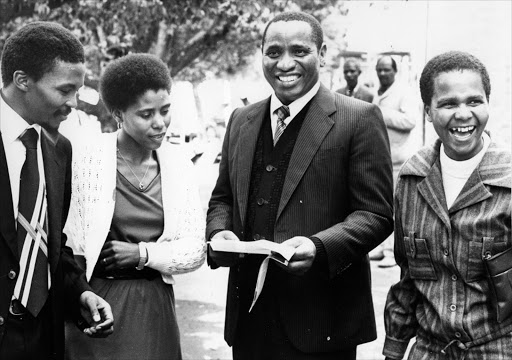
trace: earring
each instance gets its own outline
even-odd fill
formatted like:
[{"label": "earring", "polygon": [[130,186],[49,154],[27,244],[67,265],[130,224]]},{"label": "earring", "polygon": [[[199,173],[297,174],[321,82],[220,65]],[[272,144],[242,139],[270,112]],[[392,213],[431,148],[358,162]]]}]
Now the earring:
[{"label": "earring", "polygon": [[119,121],[118,120],[117,125],[118,130],[122,129],[122,121]]}]

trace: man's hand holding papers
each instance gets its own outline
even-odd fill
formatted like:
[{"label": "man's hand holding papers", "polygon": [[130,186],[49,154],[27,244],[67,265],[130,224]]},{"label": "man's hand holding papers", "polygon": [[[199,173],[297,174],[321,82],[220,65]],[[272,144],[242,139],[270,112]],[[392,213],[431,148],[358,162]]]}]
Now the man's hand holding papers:
[{"label": "man's hand holding papers", "polygon": [[[310,250],[301,237],[297,237],[290,239],[283,243],[277,243],[267,240],[245,241],[240,241],[232,232],[222,231],[212,237],[210,242],[211,254],[218,254],[225,253],[230,255],[237,254],[239,259],[241,254],[262,254],[267,256],[263,261],[260,267],[259,271],[252,304],[249,310],[249,313],[255,304],[263,288],[270,259],[277,261],[282,267],[286,268],[292,258],[295,257],[297,261],[292,261],[293,265],[292,272],[300,274],[305,272],[306,264],[308,269],[312,265],[308,263],[310,256]],[[232,234],[236,239],[231,238],[226,239],[226,232]],[[313,243],[313,259],[315,249]],[[304,238],[311,242],[308,238]],[[221,254],[217,257],[221,258]]]},{"label": "man's hand holding papers", "polygon": [[284,244],[275,243],[267,240],[247,241],[224,241],[214,236],[210,242],[210,246],[214,251],[244,254],[259,254],[268,255],[273,259],[287,266],[289,260],[291,259],[295,252],[295,248]]}]

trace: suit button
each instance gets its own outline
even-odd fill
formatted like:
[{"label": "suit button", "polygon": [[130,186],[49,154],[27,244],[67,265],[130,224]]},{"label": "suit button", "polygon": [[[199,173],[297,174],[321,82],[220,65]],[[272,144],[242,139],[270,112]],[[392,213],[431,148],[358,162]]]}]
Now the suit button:
[{"label": "suit button", "polygon": [[4,319],[1,315],[0,318],[0,326],[4,325]]},{"label": "suit button", "polygon": [[14,270],[10,270],[8,274],[8,278],[12,280],[16,278],[16,272]]},{"label": "suit button", "polygon": [[326,341],[328,341],[332,340],[331,339],[330,335],[329,337],[328,335],[326,339],[328,340]]},{"label": "suit button", "polygon": [[267,165],[266,168],[266,170],[267,172],[271,172],[276,169],[276,168],[271,165]]},{"label": "suit button", "polygon": [[260,240],[261,238],[262,237],[258,234],[254,234],[253,236],[253,240]]},{"label": "suit button", "polygon": [[257,204],[260,206],[264,205],[264,204],[268,202],[264,199],[262,198],[260,198],[257,200]]}]

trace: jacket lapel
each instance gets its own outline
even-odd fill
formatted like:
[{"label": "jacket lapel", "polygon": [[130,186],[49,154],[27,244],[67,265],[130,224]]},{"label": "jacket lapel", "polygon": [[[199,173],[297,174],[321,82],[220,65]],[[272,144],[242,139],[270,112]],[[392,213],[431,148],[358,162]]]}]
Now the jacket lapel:
[{"label": "jacket lapel", "polygon": [[311,101],[312,101],[303,123],[296,142],[294,148],[287,171],[276,219],[278,219],[288,202],[322,143],[325,137],[331,129],[335,122],[329,116],[335,112],[334,96],[328,89],[321,85],[319,91]]},{"label": "jacket lapel", "polygon": [[41,134],[41,144],[43,156],[47,195],[47,208],[49,233],[48,236],[49,259],[51,272],[54,272],[59,258],[60,243],[62,230],[61,217],[61,213],[63,204],[64,192],[64,185],[66,161],[66,155],[61,151],[56,148],[58,139],[53,140],[46,131],[42,129]]},{"label": "jacket lapel", "polygon": [[486,185],[505,187],[510,188],[510,156],[505,156],[503,152],[499,150],[495,143],[491,143],[478,166],[473,172],[466,183],[452,206],[449,210],[452,213],[464,208],[485,200],[493,195],[486,187]]},{"label": "jacket lapel", "polygon": [[255,149],[259,132],[270,105],[270,97],[267,101],[263,101],[250,112],[247,116],[247,121],[240,126],[240,130],[237,153],[238,157],[237,166],[237,194],[241,224],[245,224],[246,209],[247,207],[250,183],[250,178]]},{"label": "jacket lapel", "polygon": [[429,172],[426,176],[424,180],[419,183],[417,187],[419,193],[423,196],[427,203],[444,223],[446,227],[450,228],[450,221],[444,193],[439,157],[437,159]]},{"label": "jacket lapel", "polygon": [[17,243],[16,230],[14,220],[14,212],[12,202],[12,195],[9,175],[2,137],[0,132],[0,204],[3,204],[0,207],[0,231],[8,246],[11,250],[16,259],[19,257]]}]

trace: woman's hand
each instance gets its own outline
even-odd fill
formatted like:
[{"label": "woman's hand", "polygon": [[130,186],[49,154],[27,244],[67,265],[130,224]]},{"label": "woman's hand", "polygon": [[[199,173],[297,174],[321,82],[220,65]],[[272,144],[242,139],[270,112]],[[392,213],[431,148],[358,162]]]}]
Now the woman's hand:
[{"label": "woman's hand", "polygon": [[139,247],[137,244],[114,240],[107,240],[104,245],[101,251],[98,262],[103,268],[105,271],[109,271],[126,268],[134,268],[138,265],[140,256]]}]

